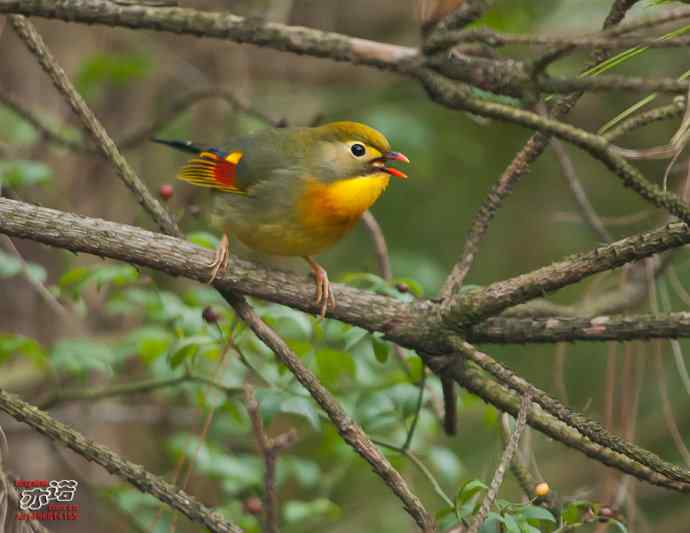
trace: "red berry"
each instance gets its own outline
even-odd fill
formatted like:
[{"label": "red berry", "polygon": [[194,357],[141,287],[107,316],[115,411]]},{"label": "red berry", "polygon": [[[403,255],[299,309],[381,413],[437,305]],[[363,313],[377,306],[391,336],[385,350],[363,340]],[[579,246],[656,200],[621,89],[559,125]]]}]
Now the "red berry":
[{"label": "red berry", "polygon": [[220,318],[217,312],[210,306],[206,306],[202,312],[202,318],[208,323],[214,323],[218,322],[219,318]]},{"label": "red berry", "polygon": [[245,513],[253,515],[259,515],[263,510],[263,503],[260,498],[255,496],[251,496],[246,499],[242,502],[243,509]]},{"label": "red berry", "polygon": [[172,185],[168,184],[164,184],[160,186],[159,191],[159,195],[162,199],[166,201],[170,199],[173,195],[174,193],[174,189]]},{"label": "red berry", "polygon": [[396,289],[401,293],[408,293],[409,291],[409,286],[405,283],[401,283],[403,282],[396,284]]},{"label": "red berry", "polygon": [[602,506],[599,510],[599,516],[602,521],[605,521],[609,519],[615,518],[616,514],[616,512],[610,507],[606,506]]}]

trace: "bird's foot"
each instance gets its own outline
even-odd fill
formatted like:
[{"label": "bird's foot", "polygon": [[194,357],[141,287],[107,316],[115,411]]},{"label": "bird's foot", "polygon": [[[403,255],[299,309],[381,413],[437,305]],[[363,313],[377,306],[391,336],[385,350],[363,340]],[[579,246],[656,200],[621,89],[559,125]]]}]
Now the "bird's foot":
[{"label": "bird's foot", "polygon": [[215,251],[215,256],[213,261],[210,265],[211,271],[211,275],[208,284],[212,284],[220,272],[221,274],[228,268],[229,256],[229,242],[228,235],[224,234],[218,246]]},{"label": "bird's foot", "polygon": [[308,257],[306,259],[309,264],[315,278],[316,286],[316,294],[315,303],[320,306],[319,318],[324,319],[328,308],[334,309],[336,305],[334,294],[332,290],[326,270],[312,259]]}]

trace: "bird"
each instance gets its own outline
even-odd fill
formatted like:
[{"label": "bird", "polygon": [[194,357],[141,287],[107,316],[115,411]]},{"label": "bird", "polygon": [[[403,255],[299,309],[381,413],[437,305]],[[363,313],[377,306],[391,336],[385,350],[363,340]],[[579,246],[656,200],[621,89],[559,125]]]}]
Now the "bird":
[{"label": "bird", "polygon": [[321,319],[337,304],[326,270],[315,260],[315,256],[338,242],[376,201],[387,187],[391,176],[404,181],[408,175],[389,164],[396,162],[409,163],[409,159],[401,152],[391,150],[390,142],[380,131],[361,123],[342,120],[313,127],[268,128],[229,140],[219,147],[188,141],[153,138],[154,142],[194,155],[180,170],[176,177],[190,184],[215,190],[210,223],[222,230],[223,235],[210,268],[210,284],[229,267],[229,235],[233,235],[250,248],[269,255],[302,257],[306,260],[315,279],[316,291],[315,300]]}]

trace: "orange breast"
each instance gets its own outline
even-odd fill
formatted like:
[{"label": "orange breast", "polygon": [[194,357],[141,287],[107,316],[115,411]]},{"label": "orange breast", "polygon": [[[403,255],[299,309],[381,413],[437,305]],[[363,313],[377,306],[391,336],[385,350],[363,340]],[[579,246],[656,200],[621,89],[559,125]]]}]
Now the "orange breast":
[{"label": "orange breast", "polygon": [[312,240],[316,248],[323,249],[337,242],[354,224],[359,218],[378,198],[388,185],[389,175],[384,173],[377,174],[343,180],[331,183],[323,183],[315,179],[310,180],[307,184],[304,195],[297,206],[297,220],[307,238]]}]

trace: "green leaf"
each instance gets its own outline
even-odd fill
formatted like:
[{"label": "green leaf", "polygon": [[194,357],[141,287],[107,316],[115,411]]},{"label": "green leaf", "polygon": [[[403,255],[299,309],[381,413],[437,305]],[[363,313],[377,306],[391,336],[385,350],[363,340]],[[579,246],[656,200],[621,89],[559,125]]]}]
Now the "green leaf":
[{"label": "green leaf", "polygon": [[215,250],[218,246],[220,242],[218,237],[208,232],[199,231],[197,232],[193,232],[186,235],[186,239],[198,246],[212,250]]},{"label": "green leaf", "polygon": [[136,351],[146,362],[150,362],[167,353],[174,339],[172,334],[165,329],[153,326],[147,326],[134,330],[128,337],[127,341],[133,343]]},{"label": "green leaf", "polygon": [[22,117],[12,110],[4,107],[0,107],[0,129],[3,133],[3,141],[11,145],[31,145],[38,141],[38,131]]},{"label": "green leaf", "polygon": [[372,341],[372,346],[376,358],[379,363],[383,364],[387,362],[391,348],[389,343],[372,336],[371,343]]},{"label": "green leaf", "polygon": [[628,531],[625,525],[617,520],[613,519],[608,520],[608,524],[612,524],[613,525],[622,533],[628,533]]},{"label": "green leaf", "polygon": [[565,525],[571,525],[580,522],[583,516],[592,506],[591,502],[580,500],[576,500],[568,503],[564,508],[561,514],[561,517]]},{"label": "green leaf", "polygon": [[257,456],[233,452],[229,453],[208,444],[197,437],[185,434],[179,434],[172,440],[171,447],[177,453],[183,454],[193,462],[198,470],[205,474],[222,481],[224,489],[229,493],[234,494],[238,492],[261,487],[263,479],[263,462]]},{"label": "green leaf", "polygon": [[50,354],[50,358],[53,365],[56,369],[71,373],[79,374],[89,370],[97,370],[112,373],[112,366],[116,359],[115,352],[108,345],[88,339],[71,339],[58,341],[54,346]]},{"label": "green leaf", "polygon": [[47,274],[44,268],[40,265],[33,263],[24,261],[15,255],[6,253],[0,249],[0,278],[6,278],[15,276],[25,271],[31,280],[36,283],[42,283],[47,279]]},{"label": "green leaf", "polygon": [[337,520],[341,515],[341,508],[331,501],[325,498],[319,498],[308,502],[294,500],[286,502],[283,509],[283,513],[285,521],[290,524],[297,524],[312,519],[318,519],[319,521],[328,520]]},{"label": "green leaf", "polygon": [[280,331],[282,335],[292,340],[310,340],[313,332],[312,319],[304,313],[289,308],[285,306],[271,304],[260,310],[260,316],[265,319],[273,326]]},{"label": "green leaf", "polygon": [[467,482],[461,487],[456,496],[456,502],[458,506],[466,502],[470,499],[476,494],[482,491],[488,490],[488,486],[479,480],[475,479]]},{"label": "green leaf", "polygon": [[257,387],[255,391],[260,413],[263,421],[266,424],[270,423],[272,417],[281,411],[281,407],[283,402],[292,397],[288,392],[282,390],[270,388]]},{"label": "green leaf", "polygon": [[346,342],[344,347],[345,351],[350,351],[363,340],[369,335],[369,332],[361,328],[357,327],[352,327],[344,334],[343,339]]},{"label": "green leaf", "polygon": [[22,264],[21,260],[17,257],[4,252],[0,249],[0,278],[5,278],[12,277],[18,274],[22,271]]},{"label": "green leaf", "polygon": [[183,361],[196,355],[200,348],[200,347],[215,343],[216,341],[212,338],[208,336],[192,336],[179,339],[174,345],[169,356],[169,364],[173,369],[178,367]]},{"label": "green leaf", "polygon": [[90,268],[79,266],[71,269],[64,273],[60,278],[58,282],[58,287],[65,289],[69,289],[80,285],[87,280],[91,272]]},{"label": "green leaf", "polygon": [[485,521],[480,529],[480,533],[496,533],[501,530],[499,528],[504,521],[503,517],[494,512],[489,512]]},{"label": "green leaf", "polygon": [[521,529],[518,523],[514,517],[510,514],[504,514],[503,517],[503,523],[506,529],[506,533],[521,533]]},{"label": "green leaf", "polygon": [[520,510],[520,514],[527,519],[532,520],[555,522],[557,521],[550,511],[542,507],[533,505],[528,505]]},{"label": "green leaf", "polygon": [[281,412],[295,414],[306,418],[315,430],[318,430],[320,426],[319,414],[309,399],[298,397],[292,397],[282,402],[280,409]]},{"label": "green leaf", "polygon": [[13,161],[6,161],[0,162],[0,184],[14,188],[38,185],[42,185],[50,181],[53,173],[51,168],[41,162],[22,160],[17,160]]},{"label": "green leaf", "polygon": [[105,265],[93,269],[89,279],[94,281],[99,289],[106,284],[111,284],[117,286],[121,286],[132,283],[138,280],[139,274],[136,268],[129,265]]},{"label": "green leaf", "polygon": [[0,360],[15,356],[21,356],[31,358],[38,362],[43,362],[46,356],[44,348],[34,339],[20,335],[10,334],[0,334]]},{"label": "green leaf", "polygon": [[436,446],[438,447],[432,447],[428,456],[436,471],[449,483],[455,485],[457,482],[463,470],[461,463],[456,454],[447,448]]},{"label": "green leaf", "polygon": [[526,522],[525,522],[520,524],[520,525],[522,532],[527,533],[542,533],[542,531]]},{"label": "green leaf", "polygon": [[305,488],[317,488],[321,479],[321,470],[317,462],[292,456],[281,457],[281,459],[278,463],[278,478],[285,478],[290,476],[294,477],[301,486]]},{"label": "green leaf", "polygon": [[325,348],[318,351],[315,355],[316,360],[318,377],[328,386],[334,386],[343,383],[350,383],[355,375],[355,363],[352,357],[349,353]]},{"label": "green leaf", "polygon": [[101,89],[108,85],[117,86],[124,86],[132,80],[142,78],[152,70],[154,65],[146,56],[140,54],[108,53],[98,53],[92,55],[83,62],[76,76],[76,84],[80,93],[93,94],[96,90]]}]

